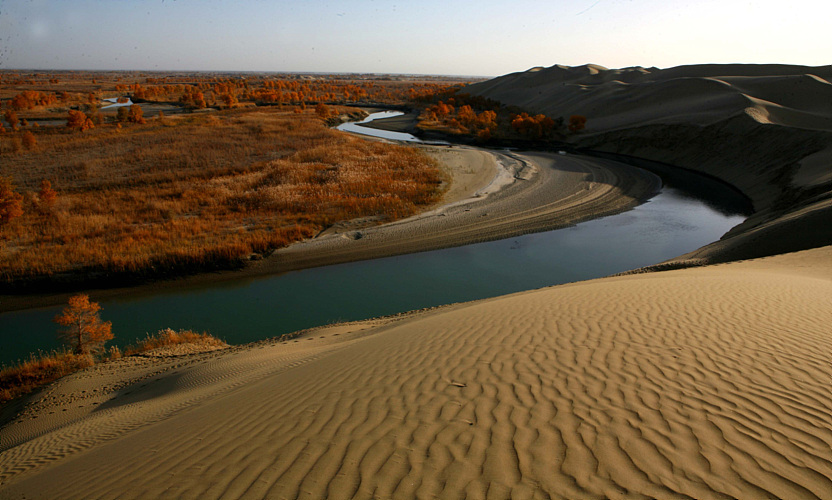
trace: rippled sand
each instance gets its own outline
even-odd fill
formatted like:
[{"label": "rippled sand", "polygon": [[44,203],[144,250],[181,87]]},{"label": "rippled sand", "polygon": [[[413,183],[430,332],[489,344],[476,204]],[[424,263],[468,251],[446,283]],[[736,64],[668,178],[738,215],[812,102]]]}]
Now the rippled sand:
[{"label": "rippled sand", "polygon": [[796,498],[832,498],[832,339],[832,246],[794,254],[710,267],[594,280],[392,318],[310,331],[299,338],[166,361],[142,367],[127,359],[123,368],[104,365],[61,381],[34,403],[40,406],[0,432],[4,495],[15,498],[141,497],[396,498],[421,497],[460,498]]}]

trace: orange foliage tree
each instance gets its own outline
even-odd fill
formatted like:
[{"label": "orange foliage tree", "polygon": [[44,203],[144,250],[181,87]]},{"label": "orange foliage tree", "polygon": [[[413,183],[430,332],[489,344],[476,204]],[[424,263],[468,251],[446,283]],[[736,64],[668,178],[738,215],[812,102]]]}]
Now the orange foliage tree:
[{"label": "orange foliage tree", "polygon": [[231,93],[224,93],[219,96],[221,100],[226,107],[235,107],[238,102],[237,98]]},{"label": "orange foliage tree", "polygon": [[330,110],[328,106],[326,104],[322,103],[318,103],[315,108],[315,110],[316,114],[322,118],[327,118],[330,114]]},{"label": "orange foliage tree", "polygon": [[143,111],[140,105],[134,104],[129,107],[128,115],[127,116],[127,120],[134,123],[144,124],[146,121],[143,117]]},{"label": "orange foliage tree", "polygon": [[68,115],[67,128],[77,128],[82,132],[92,128],[94,128],[94,123],[84,112],[76,110],[70,110]]},{"label": "orange foliage tree", "polygon": [[32,90],[27,90],[15,96],[10,100],[8,105],[13,109],[18,110],[23,110],[32,109],[38,106],[52,105],[56,101],[58,96],[54,94],[48,94]]},{"label": "orange foliage tree", "polygon": [[37,143],[35,136],[30,131],[26,131],[22,137],[22,142],[24,147],[28,150],[34,149]]},{"label": "orange foliage tree", "polygon": [[51,186],[51,182],[45,179],[41,181],[40,189],[38,195],[41,205],[45,208],[51,207],[55,202],[57,197],[57,193]]},{"label": "orange foliage tree", "polygon": [[197,109],[203,109],[207,106],[204,98],[204,94],[201,92],[196,92],[193,96],[193,100],[194,104]]},{"label": "orange foliage tree", "polygon": [[16,112],[10,109],[5,111],[4,116],[5,119],[9,124],[12,130],[16,130],[19,120]]},{"label": "orange foliage tree", "polygon": [[71,347],[76,354],[96,353],[102,350],[105,343],[113,338],[111,322],[102,322],[99,316],[100,306],[97,302],[90,302],[88,295],[80,294],[69,298],[68,305],[61,314],[55,317],[53,321],[64,327],[59,333],[59,337]]},{"label": "orange foliage tree", "polygon": [[579,131],[584,129],[587,121],[587,117],[580,115],[570,115],[568,127],[569,131],[575,133]]},{"label": "orange foliage tree", "polygon": [[511,122],[512,128],[518,132],[536,138],[541,138],[551,133],[555,126],[555,121],[548,117],[542,114],[531,116],[524,112],[519,115],[514,116]]},{"label": "orange foliage tree", "polygon": [[0,225],[4,225],[13,219],[23,214],[23,196],[14,191],[14,186],[9,178],[0,177]]}]

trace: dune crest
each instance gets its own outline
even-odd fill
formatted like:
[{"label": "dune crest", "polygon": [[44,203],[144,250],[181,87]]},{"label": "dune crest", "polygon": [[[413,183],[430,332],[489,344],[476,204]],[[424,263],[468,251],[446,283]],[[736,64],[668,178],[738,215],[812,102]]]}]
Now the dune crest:
[{"label": "dune crest", "polygon": [[778,124],[790,127],[832,131],[832,86],[828,81],[832,76],[832,66],[810,67],[775,65],[712,65],[684,66],[663,70],[637,67],[620,69],[609,69],[596,65],[572,67],[558,65],[504,76],[469,86],[467,91],[526,109],[556,117],[580,114],[588,116],[587,132],[606,132],[653,123],[660,124],[693,123],[699,125],[707,125],[743,112],[748,106],[748,99],[767,102],[774,106],[799,112],[781,114]]}]

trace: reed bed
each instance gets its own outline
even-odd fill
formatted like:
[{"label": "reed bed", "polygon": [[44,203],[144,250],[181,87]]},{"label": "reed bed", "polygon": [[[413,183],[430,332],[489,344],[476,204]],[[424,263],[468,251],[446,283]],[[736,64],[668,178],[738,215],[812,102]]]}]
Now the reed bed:
[{"label": "reed bed", "polygon": [[[0,228],[0,280],[8,286],[27,280],[65,274],[118,276],[125,273],[151,277],[241,266],[247,261],[314,234],[331,223],[372,215],[383,221],[406,217],[439,200],[444,180],[435,162],[413,148],[366,141],[329,129],[311,110],[299,113],[271,108],[256,108],[209,113],[196,113],[150,120],[146,125],[103,125],[82,133],[61,128],[40,127],[32,130],[38,141],[33,150],[15,149],[16,133],[0,134],[0,176],[10,177],[25,199],[24,214]],[[42,180],[49,180],[58,197],[48,207],[36,194]]]}]

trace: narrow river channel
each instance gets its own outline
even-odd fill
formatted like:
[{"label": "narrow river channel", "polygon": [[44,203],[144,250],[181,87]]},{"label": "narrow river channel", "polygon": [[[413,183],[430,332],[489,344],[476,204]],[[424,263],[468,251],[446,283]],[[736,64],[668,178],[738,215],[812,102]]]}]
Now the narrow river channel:
[{"label": "narrow river channel", "polygon": [[[600,277],[664,261],[714,241],[745,218],[730,189],[721,183],[690,173],[681,173],[665,184],[660,194],[631,211],[582,223],[575,227],[441,250],[303,270],[278,275],[102,300],[102,318],[112,322],[117,345],[124,345],[164,328],[203,330],[234,344],[254,341],[333,322],[357,320],[439,305],[479,299],[553,285]],[[8,364],[39,350],[58,348],[56,326],[51,320],[62,307],[49,307],[0,314],[0,363]],[[686,184],[695,184],[697,193],[720,193],[710,201],[683,189]],[[379,134],[377,130],[353,125],[351,131]],[[386,131],[384,137],[401,139]]]}]

